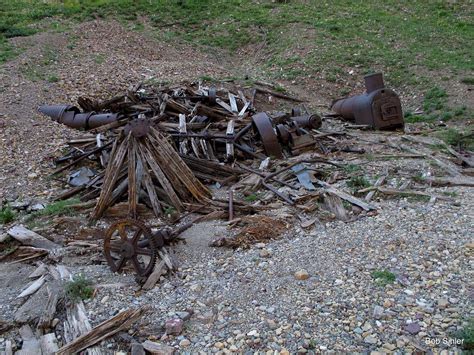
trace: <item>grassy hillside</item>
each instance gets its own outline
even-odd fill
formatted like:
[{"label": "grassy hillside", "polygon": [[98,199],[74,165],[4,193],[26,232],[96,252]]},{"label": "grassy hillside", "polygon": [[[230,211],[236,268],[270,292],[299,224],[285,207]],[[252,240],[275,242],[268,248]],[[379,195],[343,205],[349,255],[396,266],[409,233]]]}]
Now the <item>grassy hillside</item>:
[{"label": "grassy hillside", "polygon": [[[235,54],[234,58],[251,61],[253,70],[264,78],[295,81],[316,79],[331,83],[339,95],[347,94],[353,85],[347,81],[373,71],[384,71],[387,83],[396,89],[411,88],[427,93],[425,99],[442,103],[443,113],[432,113],[440,108],[426,110],[431,116],[408,118],[414,120],[433,120],[448,112],[445,118],[466,116],[469,111],[460,106],[446,109],[447,96],[444,90],[453,80],[470,85],[474,84],[472,57],[474,45],[473,7],[471,1],[429,1],[371,0],[363,1],[341,0],[333,1],[305,0],[288,0],[284,1],[256,0],[77,0],[51,1],[0,0],[0,63],[14,57],[17,50],[7,40],[12,37],[25,36],[47,29],[64,30],[70,24],[94,18],[116,18],[138,32],[145,28],[161,40],[185,42],[209,51],[216,50]],[[432,91],[436,92],[433,100],[428,94]]]}]

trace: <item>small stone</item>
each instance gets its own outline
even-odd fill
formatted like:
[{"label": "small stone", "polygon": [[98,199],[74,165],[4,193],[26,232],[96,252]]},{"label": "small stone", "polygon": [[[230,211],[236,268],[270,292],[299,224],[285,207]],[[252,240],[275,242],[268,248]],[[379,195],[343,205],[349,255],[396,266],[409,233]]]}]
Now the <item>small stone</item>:
[{"label": "small stone", "polygon": [[184,311],[186,312],[176,312],[176,315],[181,319],[184,321],[189,320],[191,318],[191,314],[192,313]]},{"label": "small stone", "polygon": [[186,339],[184,339],[179,342],[179,346],[182,347],[186,347],[190,345],[191,343],[191,341],[185,338]]},{"label": "small stone", "polygon": [[290,355],[290,352],[285,348],[283,348],[281,349],[279,354],[282,355]]},{"label": "small stone", "polygon": [[383,317],[382,316],[384,312],[384,308],[380,306],[376,305],[374,308],[373,312],[373,316],[375,319],[379,319]]},{"label": "small stone", "polygon": [[230,351],[234,352],[238,351],[238,347],[235,345],[231,345],[229,348]]},{"label": "small stone", "polygon": [[214,344],[214,348],[215,347],[218,349],[222,349],[224,348],[224,344],[221,342],[217,342]]},{"label": "small stone", "polygon": [[403,291],[405,292],[404,293],[408,295],[414,295],[414,292],[408,289],[407,289]]},{"label": "small stone", "polygon": [[109,296],[107,295],[103,297],[100,302],[103,304],[104,304],[109,300]]},{"label": "small stone", "polygon": [[396,346],[390,343],[384,343],[383,346],[383,348],[388,350],[391,351],[395,350],[396,348]]},{"label": "small stone", "polygon": [[202,288],[201,285],[197,284],[194,284],[190,286],[190,290],[194,292],[198,292],[201,291]]},{"label": "small stone", "polygon": [[29,177],[27,178],[34,179],[38,177],[38,174],[35,173],[31,173],[27,175]]},{"label": "small stone", "polygon": [[306,270],[302,269],[298,271],[297,270],[294,275],[297,280],[305,280],[309,278],[310,277],[309,274]]},{"label": "small stone", "polygon": [[57,318],[55,318],[53,319],[51,324],[52,328],[54,328],[58,325],[60,320]]},{"label": "small stone", "polygon": [[256,243],[255,246],[256,248],[261,249],[265,248],[266,244],[264,243],[259,242],[261,243]]},{"label": "small stone", "polygon": [[262,257],[263,258],[267,258],[271,256],[271,253],[266,249],[262,249],[259,254],[261,258]]},{"label": "small stone", "polygon": [[368,336],[364,338],[364,342],[370,344],[377,344],[378,340],[374,335],[368,335]]},{"label": "small stone", "polygon": [[404,327],[405,331],[406,331],[412,335],[414,335],[418,334],[421,330],[421,329],[420,325],[416,322],[413,322],[408,324]]},{"label": "small stone", "polygon": [[171,335],[178,335],[182,332],[183,328],[183,320],[178,318],[174,318],[166,321],[165,324],[166,334]]},{"label": "small stone", "polygon": [[437,303],[439,308],[444,308],[442,309],[446,308],[449,304],[449,303],[448,299],[444,298],[442,298],[437,301]]},{"label": "small stone", "polygon": [[247,336],[259,337],[259,334],[257,330],[253,330],[249,332],[248,331]]},{"label": "small stone", "polygon": [[385,299],[383,305],[385,308],[389,308],[393,306],[393,302],[391,300],[387,299]]},{"label": "small stone", "polygon": [[336,284],[334,285],[341,285],[345,282],[343,280],[337,279],[336,279],[334,283]]}]

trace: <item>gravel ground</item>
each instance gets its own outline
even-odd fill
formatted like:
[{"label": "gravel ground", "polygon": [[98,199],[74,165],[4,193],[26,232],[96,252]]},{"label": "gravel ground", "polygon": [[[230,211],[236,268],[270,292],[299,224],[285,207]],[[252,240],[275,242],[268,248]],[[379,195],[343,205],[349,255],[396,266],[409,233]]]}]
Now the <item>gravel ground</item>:
[{"label": "gravel ground", "polygon": [[[474,316],[472,304],[473,204],[472,188],[426,189],[433,193],[454,195],[455,202],[438,201],[434,204],[403,199],[375,200],[379,215],[357,219],[350,223],[339,221],[322,222],[304,231],[296,219],[286,218],[289,228],[281,238],[246,250],[208,247],[209,241],[236,233],[223,222],[216,221],[197,224],[183,234],[187,242],[172,248],[179,268],[175,274],[162,277],[157,287],[145,293],[139,290],[132,274],[112,274],[98,252],[88,252],[61,260],[76,274],[81,273],[93,280],[97,288],[96,296],[85,305],[93,326],[130,306],[150,305],[153,311],[128,333],[122,333],[103,344],[112,354],[114,350],[128,351],[131,338],[142,341],[149,339],[172,347],[181,352],[277,352],[281,353],[341,351],[383,353],[392,352],[403,353],[458,348],[442,343],[438,345],[426,341],[453,339],[463,320]],[[58,155],[66,140],[77,133],[36,114],[36,105],[46,102],[72,102],[85,93],[109,96],[140,80],[151,78],[175,82],[204,75],[222,76],[228,73],[222,60],[186,47],[175,48],[151,39],[142,34],[128,31],[116,22],[95,21],[81,25],[65,33],[45,33],[17,40],[17,45],[29,47],[19,58],[4,65],[0,77],[6,88],[0,92],[0,119],[4,125],[0,139],[0,199],[46,199],[55,194],[60,184],[45,177],[53,168],[52,157]],[[32,266],[2,264],[0,268],[0,282],[7,291],[0,293],[0,320],[11,321],[21,302],[14,297],[23,289]],[[364,166],[372,180],[388,164],[398,176],[388,184],[397,186],[414,174],[431,171],[432,167],[424,160],[397,160],[388,162],[372,161]],[[30,65],[58,76],[58,82],[32,81],[24,69]],[[184,318],[183,331],[178,335],[166,335],[164,323],[173,318]],[[396,281],[383,286],[372,277],[373,271],[390,270],[396,277]],[[39,60],[49,45],[57,53],[55,65],[41,69]],[[295,211],[283,208],[267,213],[279,219]],[[14,331],[0,337],[0,351],[6,338],[20,339]],[[386,141],[386,135],[367,134],[365,138]],[[58,335],[62,334],[61,322],[55,330]],[[374,146],[375,152],[382,147]]]}]

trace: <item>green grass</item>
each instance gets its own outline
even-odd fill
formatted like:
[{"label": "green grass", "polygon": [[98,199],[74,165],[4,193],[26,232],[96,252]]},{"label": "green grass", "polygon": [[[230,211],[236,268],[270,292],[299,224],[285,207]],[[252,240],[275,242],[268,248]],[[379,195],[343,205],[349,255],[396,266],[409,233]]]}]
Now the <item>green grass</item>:
[{"label": "green grass", "polygon": [[423,113],[421,114],[415,115],[410,111],[405,112],[405,121],[409,123],[424,122],[448,121],[454,118],[458,119],[465,118],[471,118],[472,112],[466,106],[456,107],[455,108],[448,106],[448,96],[445,89],[435,86],[428,90],[425,94],[423,100]]},{"label": "green grass", "polygon": [[72,302],[76,302],[82,300],[88,299],[92,297],[94,289],[91,286],[92,282],[86,278],[81,274],[74,277],[72,281],[67,282],[65,286],[65,292],[68,299]]},{"label": "green grass", "polygon": [[395,274],[387,270],[377,270],[372,272],[372,277],[378,285],[385,286],[391,284],[395,282],[396,278]]},{"label": "green grass", "polygon": [[14,211],[12,210],[10,206],[5,206],[7,207],[3,207],[0,211],[0,224],[6,224],[11,222],[15,219],[16,215]]},{"label": "green grass", "polygon": [[470,130],[463,131],[453,128],[449,128],[444,130],[436,132],[436,136],[441,139],[447,144],[457,148],[469,150],[474,150],[474,131]]},{"label": "green grass", "polygon": [[347,173],[352,173],[361,171],[362,169],[360,165],[352,164],[348,164],[343,166],[343,170]]},{"label": "green grass", "polygon": [[[469,1],[422,1],[402,2],[395,0],[380,1],[372,0],[356,2],[348,0],[341,0],[333,2],[307,1],[199,0],[168,1],[164,0],[94,0],[40,1],[16,0],[3,2],[0,19],[0,43],[14,36],[25,36],[57,24],[59,19],[82,21],[86,19],[112,17],[124,22],[131,22],[139,31],[144,28],[138,17],[145,16],[150,28],[160,39],[187,42],[213,50],[217,48],[233,53],[240,48],[254,45],[266,58],[259,71],[263,76],[293,80],[311,75],[324,78],[329,81],[345,83],[349,78],[376,70],[384,70],[388,85],[428,85],[432,76],[430,70],[447,69],[454,72],[467,72],[473,70],[472,53],[474,33]],[[0,57],[4,61],[12,54]],[[348,74],[352,68],[355,74]]]},{"label": "green grass", "polygon": [[81,201],[78,199],[73,199],[75,198],[66,200],[54,202],[48,205],[43,209],[30,214],[25,220],[25,222],[29,228],[36,228],[43,227],[48,224],[41,221],[37,221],[42,217],[49,217],[63,215],[68,215],[73,214],[74,210],[68,206],[70,206],[78,203]]},{"label": "green grass", "polygon": [[474,318],[471,317],[468,321],[466,325],[462,330],[458,332],[453,335],[454,338],[462,339],[463,343],[461,347],[464,350],[466,350],[465,354],[472,354],[474,350]]},{"label": "green grass", "polygon": [[244,200],[247,202],[254,202],[261,199],[261,197],[262,197],[260,193],[253,193],[246,196],[245,195]]},{"label": "green grass", "polygon": [[351,176],[351,177],[347,182],[347,186],[351,187],[354,191],[355,191],[366,188],[371,186],[371,184],[367,179],[365,176]]}]

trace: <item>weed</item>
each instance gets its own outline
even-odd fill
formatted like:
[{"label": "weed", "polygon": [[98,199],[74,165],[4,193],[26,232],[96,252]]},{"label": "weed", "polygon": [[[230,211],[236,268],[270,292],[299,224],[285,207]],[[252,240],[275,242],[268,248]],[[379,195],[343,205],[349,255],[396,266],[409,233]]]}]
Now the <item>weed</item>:
[{"label": "weed", "polygon": [[255,194],[251,194],[245,197],[244,200],[248,202],[254,202],[260,199],[261,197],[259,193],[253,193]]},{"label": "weed", "polygon": [[409,194],[407,194],[406,197],[407,201],[412,202],[429,202],[431,198],[427,195]]},{"label": "weed", "polygon": [[46,215],[50,216],[59,215],[69,214],[74,211],[68,206],[73,205],[78,203],[81,201],[78,199],[70,199],[66,200],[54,202],[48,205],[43,209],[37,212],[41,215]]},{"label": "weed", "polygon": [[474,85],[474,77],[466,77],[461,79],[461,83],[462,83],[470,85]]},{"label": "weed", "polygon": [[469,351],[469,353],[474,350],[474,318],[470,318],[468,321],[466,326],[460,331],[456,333],[454,337],[463,340],[462,344],[462,348],[465,350]]},{"label": "weed", "polygon": [[442,194],[447,196],[452,197],[454,198],[458,196],[458,193],[454,191],[443,191]]},{"label": "weed", "polygon": [[458,147],[469,150],[474,150],[474,131],[467,131],[463,132],[453,128],[449,128],[442,131],[438,131],[436,134],[437,137],[441,139],[447,144],[456,147]]},{"label": "weed", "polygon": [[439,110],[443,109],[445,105],[447,99],[447,95],[445,90],[438,87],[434,87],[426,92],[424,97],[423,106],[424,111],[428,113]]},{"label": "weed", "polygon": [[59,81],[59,77],[57,75],[53,74],[49,76],[48,75],[47,81],[51,83],[54,83]]},{"label": "weed", "polygon": [[357,172],[362,170],[362,169],[360,165],[352,164],[346,164],[348,165],[344,165],[343,170],[347,173],[352,173]]},{"label": "weed", "polygon": [[79,203],[81,201],[78,199],[69,199],[66,200],[54,202],[48,205],[43,209],[35,212],[29,215],[24,221],[29,225],[34,226],[38,226],[34,221],[36,218],[44,216],[50,216],[65,215],[72,214],[73,210],[69,206]]},{"label": "weed", "polygon": [[171,215],[175,213],[176,211],[176,209],[170,206],[169,207],[165,207],[164,210],[165,215]]},{"label": "weed", "polygon": [[101,54],[98,54],[94,56],[94,62],[97,64],[101,64],[105,62],[105,56]]},{"label": "weed", "polygon": [[311,339],[308,344],[308,349],[316,349],[316,345],[317,345],[316,341],[313,339]]},{"label": "weed", "polygon": [[10,206],[5,206],[7,207],[3,207],[0,211],[0,224],[6,224],[12,222],[15,218],[16,215],[14,211],[12,210]]},{"label": "weed", "polygon": [[372,272],[372,277],[378,285],[385,286],[391,284],[395,282],[396,278],[395,274],[387,270],[377,270]]},{"label": "weed", "polygon": [[347,181],[347,185],[356,191],[362,189],[366,188],[371,186],[371,183],[367,180],[365,176],[351,176],[351,178]]},{"label": "weed", "polygon": [[67,282],[65,286],[65,292],[67,297],[71,302],[75,302],[91,298],[93,294],[92,282],[86,278],[82,274],[78,274],[80,275],[75,276],[72,281]]},{"label": "weed", "polygon": [[424,183],[425,181],[425,177],[422,172],[417,173],[416,175],[412,176],[412,180],[418,183]]}]

